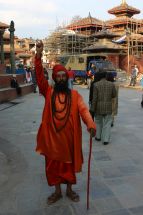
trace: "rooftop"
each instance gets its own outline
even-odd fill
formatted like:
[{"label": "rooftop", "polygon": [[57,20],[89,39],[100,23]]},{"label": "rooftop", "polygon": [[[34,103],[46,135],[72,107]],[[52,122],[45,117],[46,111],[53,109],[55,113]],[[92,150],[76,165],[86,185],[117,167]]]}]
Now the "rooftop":
[{"label": "rooftop", "polygon": [[4,23],[0,22],[0,29],[4,29],[9,28],[9,25],[8,25]]},{"label": "rooftop", "polygon": [[109,10],[108,9],[108,13],[118,16],[125,15],[131,17],[135,14],[139,14],[140,12],[140,10],[128,5],[125,0],[122,0],[122,3],[120,5],[113,8]]},{"label": "rooftop", "polygon": [[81,19],[67,26],[68,29],[76,28],[85,26],[85,27],[97,25],[100,26],[102,26],[103,22],[103,21],[100,20],[92,17],[90,13],[89,13],[88,17],[84,18]]}]

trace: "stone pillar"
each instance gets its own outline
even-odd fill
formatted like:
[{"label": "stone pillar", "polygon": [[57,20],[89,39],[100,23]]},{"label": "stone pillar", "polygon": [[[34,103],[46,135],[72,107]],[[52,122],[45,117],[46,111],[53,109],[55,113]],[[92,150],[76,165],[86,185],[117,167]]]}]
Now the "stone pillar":
[{"label": "stone pillar", "polygon": [[15,28],[14,27],[14,23],[15,22],[11,21],[9,30],[10,32],[10,57],[11,69],[11,73],[14,74],[16,72],[15,67],[15,57],[14,42],[14,34]]},{"label": "stone pillar", "polygon": [[4,29],[0,29],[0,63],[3,64],[4,64],[4,40],[3,39]]}]

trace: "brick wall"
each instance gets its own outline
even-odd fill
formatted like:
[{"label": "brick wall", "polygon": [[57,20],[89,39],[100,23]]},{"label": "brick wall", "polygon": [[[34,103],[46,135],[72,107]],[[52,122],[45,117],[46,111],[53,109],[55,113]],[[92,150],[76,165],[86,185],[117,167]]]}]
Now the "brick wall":
[{"label": "brick wall", "polygon": [[5,74],[6,70],[6,68],[4,64],[0,64],[0,74]]},{"label": "brick wall", "polygon": [[[134,65],[137,65],[139,69],[139,72],[142,73],[143,73],[143,55],[139,58],[135,57],[137,56],[130,55],[129,60],[129,75],[131,72],[131,70]],[[120,56],[119,63],[119,67],[124,70],[127,71],[128,69],[128,56]]]},{"label": "brick wall", "polygon": [[115,68],[119,68],[119,56],[117,55],[108,55],[108,60],[112,62],[115,67]]}]

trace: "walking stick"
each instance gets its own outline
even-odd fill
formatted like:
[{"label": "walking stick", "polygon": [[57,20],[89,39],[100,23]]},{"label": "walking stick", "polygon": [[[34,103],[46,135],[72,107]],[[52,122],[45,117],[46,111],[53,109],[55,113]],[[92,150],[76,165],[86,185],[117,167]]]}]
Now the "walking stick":
[{"label": "walking stick", "polygon": [[89,152],[88,165],[88,172],[87,185],[87,211],[89,208],[89,195],[90,181],[90,163],[91,159],[92,145],[92,138],[90,135],[90,147]]}]

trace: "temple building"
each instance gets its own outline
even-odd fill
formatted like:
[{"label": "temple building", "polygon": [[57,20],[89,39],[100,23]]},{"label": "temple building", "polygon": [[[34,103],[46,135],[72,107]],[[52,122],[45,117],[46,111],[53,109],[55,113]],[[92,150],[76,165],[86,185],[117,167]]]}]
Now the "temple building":
[{"label": "temple building", "polygon": [[[33,46],[35,46],[35,42],[29,42],[32,41],[28,39],[24,40],[25,44],[24,47],[20,46],[18,37],[14,35],[15,29],[14,23],[15,22],[11,21],[10,25],[5,24],[0,22],[0,103],[11,101],[19,96],[25,95],[33,91],[33,88],[32,83],[28,84],[25,83],[25,69],[24,71],[23,66],[20,62],[19,64],[20,60],[23,60],[25,64],[24,58],[25,59],[29,59],[32,57],[32,53],[31,55],[30,52]],[[12,88],[11,85],[11,81],[13,77],[13,74],[15,74],[17,80],[21,90],[19,95],[17,93],[16,88]],[[18,65],[17,63],[18,60]]]},{"label": "temple building", "polygon": [[[143,71],[143,64],[142,60],[143,54],[143,20],[134,18],[134,15],[140,14],[140,10],[133,7],[127,4],[126,0],[118,0],[121,1],[120,5],[108,10],[108,13],[114,15],[113,19],[108,20],[104,21],[92,17],[90,13],[87,17],[78,20],[65,27],[65,33],[61,33],[57,32],[58,42],[57,41],[58,47],[57,46],[58,51],[57,54],[65,55],[73,55],[85,53],[91,53],[96,55],[104,52],[108,59],[112,60],[113,64],[118,68],[123,69],[130,74],[131,68],[134,64],[138,65],[140,71]],[[51,42],[50,41],[48,46],[47,44],[47,49],[52,51],[52,47],[50,46]],[[53,38],[53,44],[55,44],[56,35],[50,37]]]},{"label": "temple building", "polygon": [[67,29],[76,31],[76,33],[87,35],[90,35],[95,33],[96,32],[97,32],[102,29],[103,21],[100,20],[92,17],[90,13],[90,11],[88,17],[81,19],[67,26]]},{"label": "temple building", "polygon": [[118,68],[119,68],[119,58],[121,54],[126,52],[126,48],[120,45],[113,42],[113,38],[119,37],[118,36],[118,35],[119,34],[113,33],[105,28],[103,28],[103,29],[95,34],[93,34],[89,37],[92,38],[96,38],[95,42],[91,45],[83,49],[83,52],[88,53],[94,53],[98,56],[102,56],[106,57],[106,59],[111,61],[114,62],[115,67]]},{"label": "temple building", "polygon": [[122,3],[118,6],[108,10],[108,13],[115,15],[116,17],[110,20],[106,21],[106,24],[112,26],[111,31],[114,32],[118,33],[120,36],[125,35],[126,35],[125,41],[121,44],[127,48],[127,50],[126,54],[120,56],[119,63],[119,67],[126,70],[128,72],[130,72],[133,65],[136,64],[138,65],[140,71],[142,71],[143,69],[142,56],[143,58],[143,34],[142,36],[143,30],[143,20],[134,18],[133,16],[140,13],[140,10],[128,5],[126,1],[127,0],[122,0]]},{"label": "temple building", "polygon": [[0,22],[0,71],[3,71],[4,69],[4,37],[3,36],[6,29],[9,28],[9,25],[8,25],[4,23]]}]

